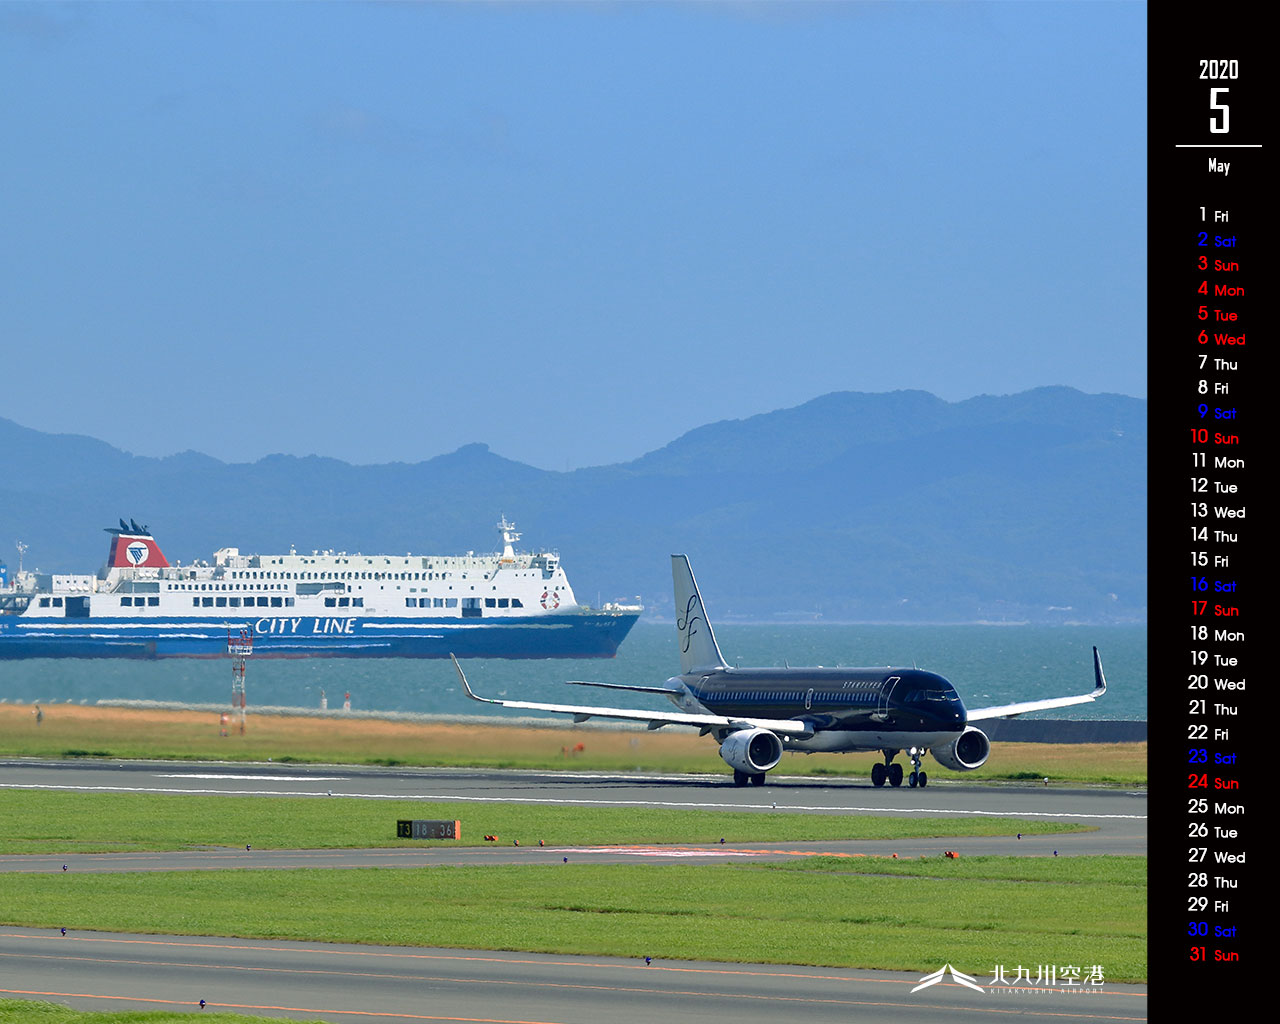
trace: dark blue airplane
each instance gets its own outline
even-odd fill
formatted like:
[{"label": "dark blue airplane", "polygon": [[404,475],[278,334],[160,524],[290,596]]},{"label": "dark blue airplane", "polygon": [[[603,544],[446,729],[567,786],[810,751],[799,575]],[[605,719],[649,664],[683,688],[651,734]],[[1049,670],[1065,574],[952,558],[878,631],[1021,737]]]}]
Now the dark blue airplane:
[{"label": "dark blue airplane", "polygon": [[905,779],[911,787],[928,785],[920,760],[928,750],[942,766],[961,772],[982,767],[991,752],[988,737],[972,722],[1091,702],[1106,693],[1106,682],[1097,648],[1093,648],[1095,687],[1084,695],[1036,700],[967,711],[951,682],[937,674],[912,668],[738,668],[727,665],[717,644],[688,561],[685,555],[671,556],[682,673],[657,686],[578,681],[574,684],[666,695],[679,710],[672,712],[489,699],[472,691],[455,657],[454,664],[468,697],[510,708],[571,714],[578,723],[596,716],[647,722],[652,730],[670,724],[693,725],[718,740],[721,756],[733,770],[735,785],[764,784],[766,773],[778,765],[784,751],[821,752],[881,751],[885,762],[873,765],[871,776],[874,786],[901,786],[905,768],[893,759],[905,750],[913,766]]}]

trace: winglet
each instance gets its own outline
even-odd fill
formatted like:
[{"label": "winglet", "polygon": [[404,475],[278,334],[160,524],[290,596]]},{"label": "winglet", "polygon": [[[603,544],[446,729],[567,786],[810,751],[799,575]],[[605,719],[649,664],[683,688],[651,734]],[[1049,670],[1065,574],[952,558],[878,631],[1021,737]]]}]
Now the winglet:
[{"label": "winglet", "polygon": [[1075,696],[1027,701],[993,707],[969,710],[966,717],[968,722],[1013,717],[1022,714],[1090,703],[1106,693],[1107,686],[1099,652],[1095,646],[1093,650],[1095,677],[1095,687],[1087,693]]},{"label": "winglet", "polygon": [[485,698],[478,695],[471,689],[463,671],[458,661],[454,655],[450,652],[450,657],[456,670],[463,687],[468,697],[478,701],[497,704],[501,704],[501,701]]}]

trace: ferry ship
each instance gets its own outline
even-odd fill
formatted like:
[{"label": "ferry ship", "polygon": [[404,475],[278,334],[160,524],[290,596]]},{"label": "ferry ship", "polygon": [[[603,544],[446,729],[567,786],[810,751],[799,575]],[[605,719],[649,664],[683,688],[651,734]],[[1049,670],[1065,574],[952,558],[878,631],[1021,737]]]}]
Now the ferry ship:
[{"label": "ferry ship", "polygon": [[106,530],[111,536],[107,564],[95,575],[19,573],[7,582],[0,562],[0,659],[70,657],[143,659],[226,656],[229,635],[251,634],[254,657],[374,657],[569,658],[612,657],[641,612],[640,604],[609,604],[594,610],[578,604],[557,553],[516,553],[520,535],[504,516],[498,525],[504,543],[500,554],[444,556],[351,554],[337,551],[259,555],[224,547],[208,562],[170,564],[147,527],[132,520]]}]

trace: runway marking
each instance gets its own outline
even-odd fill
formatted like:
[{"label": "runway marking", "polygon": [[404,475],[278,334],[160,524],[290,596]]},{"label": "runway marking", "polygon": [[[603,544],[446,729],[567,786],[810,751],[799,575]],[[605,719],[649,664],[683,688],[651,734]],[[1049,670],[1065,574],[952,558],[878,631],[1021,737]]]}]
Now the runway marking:
[{"label": "runway marking", "polygon": [[[53,954],[19,954],[25,959],[35,959],[142,967],[183,968],[216,971],[242,971],[251,973],[359,978],[505,987],[566,989],[634,994],[697,996],[830,1004],[846,1002],[840,998],[701,991],[662,988],[575,983],[521,979],[484,978],[408,973],[383,973],[313,968],[283,967],[263,967],[246,964],[216,964],[170,960],[151,961],[101,957],[58,956]],[[686,972],[730,977],[739,976],[789,977],[771,972],[703,971]],[[583,965],[559,962],[494,960],[501,964],[523,963],[529,966],[578,967]],[[827,981],[847,985],[851,979],[817,975],[790,975],[806,981]],[[612,966],[616,969],[642,969],[651,975],[660,969],[650,966],[588,964],[596,968]],[[879,979],[854,979],[870,984],[880,984]],[[469,958],[453,958],[465,962]]]},{"label": "runway marking", "polygon": [[[269,945],[269,940],[252,943],[230,940],[224,942],[196,941],[188,936],[127,937],[115,933],[69,934],[62,936],[55,932],[16,932],[0,928],[0,938],[30,938],[63,944],[72,942],[117,944],[124,946],[174,946],[196,950],[242,950],[250,952],[302,952],[324,956],[342,956],[416,960],[456,960],[469,964],[518,964],[530,966],[571,966],[601,969],[659,971],[681,974],[712,974],[743,975],[750,978],[794,978],[846,982],[851,979],[880,984],[919,984],[919,978],[869,978],[858,975],[821,973],[836,970],[851,972],[856,968],[814,968],[810,970],[796,970],[794,965],[779,965],[777,970],[750,970],[729,965],[715,966],[691,966],[673,961],[656,961],[652,964],[630,963],[624,960],[591,960],[587,955],[571,960],[553,959],[553,954],[541,956],[514,952],[508,956],[498,956],[484,949],[464,952],[454,950],[430,952],[411,947],[395,948],[339,948],[318,943],[295,942],[288,946]],[[1112,992],[1113,995],[1147,996],[1144,992]]]},{"label": "runway marking", "polygon": [[[242,1004],[207,1001],[204,1008],[318,1014],[378,1018],[459,1022],[463,1024],[565,1024],[559,1022],[417,1014],[402,1012],[307,1008],[264,1004]],[[842,1006],[918,1010],[923,1004],[914,1003],[845,999],[841,1000],[784,998],[728,993],[671,992],[644,990],[660,996],[681,995],[810,1003],[837,1004]],[[1111,1014],[1089,1014],[1056,1010],[1012,1009],[995,1008],[985,1004],[980,1006],[948,1006],[945,1011],[978,1013],[984,1015],[1015,1015],[1023,1017],[1045,1017],[1115,1021],[1147,1021],[1146,1017],[1134,1017]],[[11,995],[93,999],[136,1002],[174,1006],[198,1006],[198,1003],[145,997],[0,989],[0,994]],[[947,987],[961,988],[953,983],[943,983]]]},{"label": "runway marking", "polygon": [[[18,854],[0,855],[0,871],[31,873],[56,870],[58,863],[69,863],[101,874],[115,874],[138,870],[171,871],[224,871],[222,864],[186,864],[187,859],[225,861],[245,869],[270,870],[294,870],[292,862],[281,867],[273,862],[281,860],[313,860],[328,870],[348,870],[346,866],[329,867],[326,862],[347,857],[352,850],[260,850],[258,859],[252,864],[245,864],[246,854],[238,851],[174,851],[65,854]],[[589,856],[593,854],[679,859],[707,858],[822,857],[849,859],[893,859],[890,854],[849,852],[845,851],[766,848],[664,846],[637,846],[553,847],[526,847],[528,851],[556,855]],[[363,860],[394,858],[410,859],[409,868],[433,867],[438,854],[480,856],[505,855],[511,848],[505,847],[468,847],[457,850],[417,849],[390,850],[374,849],[357,851]]]},{"label": "runway marking", "polygon": [[296,782],[300,781],[317,782],[342,781],[346,780],[347,776],[307,776],[305,780],[300,780],[294,775],[232,774],[204,773],[157,773],[154,777],[161,778],[212,780],[261,781]]},{"label": "runway marking", "polygon": [[[41,940],[59,943],[114,944],[239,951],[254,953],[265,952],[303,953],[324,956],[344,956],[353,958],[396,959],[550,967],[564,967],[714,975],[788,979],[916,986],[919,977],[867,977],[877,972],[834,968],[847,973],[831,974],[832,968],[799,971],[794,968],[767,970],[727,966],[689,966],[677,963],[656,961],[651,964],[592,960],[585,957],[572,960],[553,959],[550,955],[538,957],[514,954],[505,957],[477,952],[428,952],[409,949],[346,949],[298,943],[284,947],[260,943],[195,941],[183,936],[148,938],[129,938],[107,934],[59,936],[51,933],[23,933],[0,930],[0,937]],[[1110,995],[1147,999],[1146,991],[1109,990]]]},{"label": "runway marking", "polygon": [[729,848],[711,848],[659,847],[601,846],[603,847],[567,848],[553,852],[569,852],[577,855],[594,854],[625,854],[641,856],[676,858],[717,857],[750,857],[768,855],[772,853],[783,853],[787,851],[755,850],[745,850]]},{"label": "runway marking", "polygon": [[[388,1012],[311,1008],[269,1005],[225,1003],[206,1001],[205,1009],[225,1008],[233,1010],[272,1011],[376,1018],[459,1022],[459,1024],[563,1024],[563,1022],[539,1021],[516,1019],[415,1014],[406,1012]],[[178,1007],[199,1007],[198,1002],[169,1000],[149,997],[104,995],[89,993],[50,992],[0,989],[0,994],[23,996],[40,996],[62,998],[76,998],[145,1003]]]},{"label": "runway marking", "polygon": [[819,850],[790,850],[770,848],[748,849],[729,847],[710,847],[602,846],[598,847],[556,848],[553,852],[573,853],[579,855],[598,853],[614,855],[621,854],[633,854],[639,856],[666,857],[760,857],[771,856],[824,857],[854,859],[894,859],[891,854],[874,854]]},{"label": "runway marking", "polygon": [[344,798],[452,803],[494,803],[563,806],[650,807],[796,812],[974,816],[980,817],[1044,818],[1118,820],[1147,820],[1147,814],[1108,814],[1092,812],[1067,812],[971,809],[926,807],[891,807],[872,805],[849,805],[841,806],[753,804],[706,801],[618,800],[593,800],[564,798],[488,797],[425,794],[339,793],[332,795],[307,791],[278,791],[104,786],[84,786],[0,783],[0,789],[176,794],[183,795],[227,795],[279,797]]}]

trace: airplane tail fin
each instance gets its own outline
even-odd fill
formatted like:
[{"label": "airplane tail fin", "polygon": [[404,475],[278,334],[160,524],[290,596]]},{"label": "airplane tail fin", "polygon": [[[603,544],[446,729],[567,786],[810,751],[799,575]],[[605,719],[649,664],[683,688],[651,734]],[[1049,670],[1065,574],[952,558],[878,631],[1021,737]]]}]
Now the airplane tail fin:
[{"label": "airplane tail fin", "polygon": [[686,555],[672,555],[672,569],[681,670],[684,675],[703,669],[727,667],[717,644]]},{"label": "airplane tail fin", "polygon": [[106,532],[112,534],[108,555],[107,564],[109,568],[127,568],[144,566],[150,568],[163,568],[170,566],[155,540],[146,527],[139,527],[132,519],[127,525],[122,518],[120,528],[107,528]]}]

